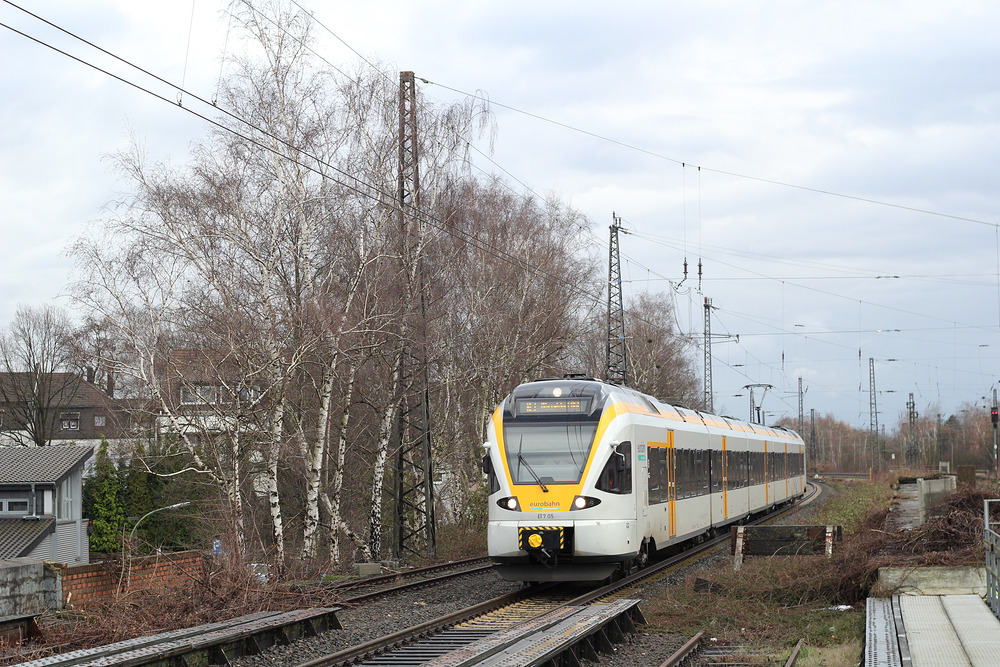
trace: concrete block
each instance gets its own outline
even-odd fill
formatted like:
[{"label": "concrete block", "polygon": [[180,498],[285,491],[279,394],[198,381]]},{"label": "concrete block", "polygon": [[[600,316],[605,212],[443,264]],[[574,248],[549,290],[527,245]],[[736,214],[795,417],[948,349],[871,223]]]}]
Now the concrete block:
[{"label": "concrete block", "polygon": [[380,563],[372,563],[366,562],[364,563],[355,563],[354,568],[353,566],[354,573],[360,576],[373,576],[382,574],[382,568]]},{"label": "concrete block", "polygon": [[936,479],[917,479],[920,514],[920,525],[937,515],[936,509],[956,487],[956,479],[953,475]]},{"label": "concrete block", "polygon": [[59,585],[57,573],[48,568],[42,560],[26,558],[18,558],[0,562],[0,617],[17,616],[40,613],[48,609],[59,608],[54,592]]},{"label": "concrete block", "polygon": [[987,588],[985,567],[941,567],[907,568],[886,567],[879,568],[878,587],[883,594],[896,593],[903,595],[952,595],[971,594],[985,596]]}]

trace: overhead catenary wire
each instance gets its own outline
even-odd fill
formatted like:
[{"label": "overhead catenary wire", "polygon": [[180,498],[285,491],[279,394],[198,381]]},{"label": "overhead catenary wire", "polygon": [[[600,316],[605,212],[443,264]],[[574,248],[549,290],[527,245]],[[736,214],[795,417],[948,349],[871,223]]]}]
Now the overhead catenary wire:
[{"label": "overhead catenary wire", "polygon": [[[467,93],[421,77],[422,81],[427,84],[439,86],[467,96],[483,100],[488,104],[492,103],[498,106],[505,108],[551,123],[565,127],[568,129],[579,132],[626,147],[678,163],[686,171],[687,163],[683,161],[671,158],[648,151],[644,149],[621,142],[616,141],[595,133],[591,132],[535,114],[518,109],[509,105],[495,102],[478,93],[474,94]],[[857,199],[863,201],[867,201],[871,203],[892,206],[927,213],[934,215],[941,215],[958,219],[965,219],[972,222],[983,222],[968,218],[962,218],[958,216],[953,216],[911,207],[906,207],[880,201],[861,198],[825,190],[821,190],[812,188],[807,188],[797,185],[753,177],[747,177],[756,180],[808,190],[829,195],[845,197],[849,199]],[[317,19],[314,14],[310,13],[310,16],[325,30],[373,68],[381,73],[381,70],[372,63],[338,35]],[[534,195],[538,196],[519,179],[514,176],[509,170],[503,167],[490,157],[480,151],[470,142],[469,146],[488,160],[505,174],[519,183]],[[697,167],[698,175],[698,210],[699,222],[698,237],[699,250],[702,246],[700,219],[701,217],[701,178],[700,178],[702,167]],[[706,171],[711,171],[728,174],[732,176],[743,176],[745,175],[706,168]],[[676,291],[678,285],[671,279],[662,276],[658,279],[668,281]],[[699,258],[699,281],[698,286],[700,292],[702,275],[701,266],[701,261]],[[675,332],[682,332],[683,328],[680,323],[675,321],[675,328]],[[687,202],[685,194],[684,214],[685,228],[685,240],[686,238],[686,212]],[[632,258],[626,256],[626,260],[641,266],[643,264]],[[763,279],[774,280],[775,278],[761,275],[756,279]],[[587,230],[593,237],[601,241],[600,237],[594,234],[592,230]],[[650,280],[649,275],[654,273],[652,270],[647,268],[647,280]],[[685,337],[691,343],[693,334],[688,333]],[[295,2],[296,6],[305,11],[300,3]],[[800,332],[789,332],[797,335]],[[685,178],[685,192],[686,194],[686,176]],[[674,312],[675,320],[677,313]],[[698,254],[701,255],[700,249]]]},{"label": "overhead catenary wire", "polygon": [[[514,178],[513,174],[512,174],[507,170],[502,167],[494,161],[491,158],[491,162],[492,162],[499,168],[503,170],[506,174],[512,178]],[[770,280],[774,280],[775,278],[768,276],[764,276],[762,275],[758,277],[747,278],[749,279]],[[997,278],[998,288],[998,302],[1000,302],[1000,270],[998,270]],[[185,109],[185,111],[189,111],[187,112],[192,113],[200,118],[202,118],[207,121],[212,122],[212,121],[199,114],[195,113],[189,109]],[[1000,241],[998,241],[998,265],[1000,265]],[[371,186],[366,184],[356,183],[354,183],[360,187],[364,188],[367,187],[373,187]],[[592,297],[593,296],[598,300],[600,299],[600,295],[598,294],[592,294]],[[344,174],[344,179],[348,179],[352,177],[348,174]],[[931,213],[929,214],[936,215],[940,215],[938,214],[933,212],[927,211],[921,211],[922,212]],[[352,181],[348,181],[348,183],[341,183],[347,187],[352,187],[348,184]],[[951,217],[957,219],[963,219],[956,216],[944,216],[947,217]],[[700,226],[699,229],[699,246],[701,245],[700,240],[701,242],[700,235]],[[576,130],[572,126],[566,125],[566,127]],[[711,279],[713,280],[718,279],[714,277],[710,278],[706,277],[706,279]],[[497,106],[500,106],[507,107],[507,105],[498,104]],[[637,262],[635,262],[637,266],[641,266],[641,263]],[[982,221],[978,221],[970,219],[969,218],[970,221],[975,222],[980,222]],[[352,49],[360,58],[362,56]],[[662,280],[669,280],[671,279],[663,277]],[[164,97],[160,97],[165,101],[169,101]],[[535,269],[540,270],[540,267],[532,267]],[[223,128],[231,131],[230,128],[226,128],[222,126]],[[297,2],[295,4],[301,8],[301,4],[300,6]],[[709,171],[718,171],[716,170],[706,169]],[[670,159],[665,156],[663,156],[665,160],[666,159]],[[919,209],[909,209],[919,211],[921,210]],[[767,180],[765,179],[753,179],[756,180]],[[266,148],[270,149],[270,147],[264,146],[264,148]],[[881,202],[874,202],[874,201],[871,203],[883,203]],[[332,165],[326,165],[332,168],[333,168]],[[653,278],[647,278],[647,280],[651,280]],[[332,180],[337,180],[338,184],[340,181],[336,179],[335,179]],[[907,207],[899,207],[902,208],[909,208]],[[14,4],[12,3],[8,2],[8,4]],[[546,119],[542,118],[542,120],[548,120]],[[495,254],[496,253],[491,252],[491,254]],[[623,143],[621,142],[614,142],[617,143]],[[180,88],[183,88],[183,84],[182,82],[182,87]],[[599,135],[595,135],[593,136],[598,136],[599,138]],[[623,144],[621,145],[626,145],[627,147],[627,144]],[[305,167],[307,165],[301,165]],[[327,174],[325,177],[329,177]],[[519,262],[520,262],[524,260],[519,260]],[[494,249],[497,250],[502,250],[500,249]],[[699,207],[700,205],[700,200],[699,202]],[[437,85],[441,85],[439,84],[434,84]],[[154,94],[156,93],[151,93],[152,94],[156,95]],[[648,151],[643,151],[646,152],[650,152]],[[285,157],[289,157],[287,156],[282,156]],[[151,91],[147,91],[145,92],[149,92]],[[242,136],[244,135],[240,135],[238,136]],[[484,156],[485,158],[485,154],[483,154]],[[725,172],[721,172],[719,173],[723,173]],[[835,194],[837,193],[833,193],[831,194]],[[451,233],[453,232],[449,232],[447,233]],[[909,311],[905,311],[903,312],[907,312]],[[675,312],[675,316],[676,318],[676,314]],[[941,321],[945,321],[947,320],[943,320]],[[747,335],[749,334],[745,334],[743,335]],[[475,168],[478,168],[478,164],[477,167]],[[367,59],[366,62],[368,62]],[[141,86],[140,89],[142,89]],[[523,182],[522,185],[524,185]],[[680,330],[680,328],[677,329]],[[350,49],[349,45],[348,46]],[[354,189],[353,187],[352,190]]]},{"label": "overhead catenary wire", "polygon": [[[139,91],[171,105],[241,139],[290,161],[305,169],[334,182],[359,195],[397,206],[393,193],[388,193],[307,152],[297,149],[298,153],[307,156],[317,164],[336,172],[346,180],[337,179],[302,161],[296,157],[282,153],[250,136],[220,122],[187,106],[181,105],[154,91],[4,23],[0,22],[0,26],[55,52],[114,79]],[[415,215],[419,220],[442,231],[457,237],[496,257],[563,285],[571,290],[591,299],[600,299],[601,295],[532,264],[451,225],[424,210],[415,210]],[[248,121],[240,116],[189,91],[27,10],[8,0],[3,1],[38,20],[140,72],[190,98],[219,111],[230,118],[290,149],[294,148],[289,142]]]}]

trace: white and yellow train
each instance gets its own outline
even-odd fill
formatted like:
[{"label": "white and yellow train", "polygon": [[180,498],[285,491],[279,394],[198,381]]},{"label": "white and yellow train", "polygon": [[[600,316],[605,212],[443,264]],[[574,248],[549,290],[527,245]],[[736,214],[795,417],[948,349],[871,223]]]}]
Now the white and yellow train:
[{"label": "white and yellow train", "polygon": [[592,379],[572,376],[559,380],[544,380],[519,385],[493,413],[483,465],[489,480],[488,550],[498,572],[506,579],[529,581],[600,580],[642,566],[658,550],[697,540],[805,493],[805,452],[803,440],[792,430],[759,425],[666,404],[638,392]]}]

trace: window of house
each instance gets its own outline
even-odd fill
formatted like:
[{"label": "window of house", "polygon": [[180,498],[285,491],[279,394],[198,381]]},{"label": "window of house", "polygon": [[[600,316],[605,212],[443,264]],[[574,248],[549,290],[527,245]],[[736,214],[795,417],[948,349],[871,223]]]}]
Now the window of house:
[{"label": "window of house", "polygon": [[211,385],[195,385],[191,386],[182,386],[180,393],[181,403],[186,405],[201,404],[214,404],[219,402],[219,387]]},{"label": "window of house", "polygon": [[27,499],[13,499],[7,501],[6,512],[27,514],[29,507],[29,503]]},{"label": "window of house", "polygon": [[68,519],[73,518],[72,475],[63,481],[59,486],[57,492],[57,518],[62,519]]},{"label": "window of house", "polygon": [[94,427],[106,427],[106,416],[102,415],[94,415]]},{"label": "window of house", "polygon": [[61,430],[79,430],[80,426],[80,412],[62,412],[60,416]]}]

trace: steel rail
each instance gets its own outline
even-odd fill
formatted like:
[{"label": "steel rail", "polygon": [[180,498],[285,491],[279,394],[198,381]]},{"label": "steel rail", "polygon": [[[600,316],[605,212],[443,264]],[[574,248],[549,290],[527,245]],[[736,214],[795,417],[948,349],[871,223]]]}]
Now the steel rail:
[{"label": "steel rail", "polygon": [[489,557],[475,557],[471,558],[434,565],[398,571],[385,574],[352,579],[334,583],[320,583],[316,587],[324,590],[333,591],[349,590],[361,587],[396,581],[401,578],[420,576],[434,572],[469,566],[489,562]]},{"label": "steel rail", "polygon": [[661,667],[678,667],[683,664],[699,648],[701,640],[704,635],[704,631],[701,631],[690,639],[665,661],[658,666]]},{"label": "steel rail", "polygon": [[507,594],[400,631],[338,652],[319,657],[303,663],[299,663],[296,667],[327,667],[331,665],[346,664],[384,652],[390,648],[396,647],[475,617],[518,601],[536,592],[538,590],[526,589]]},{"label": "steel rail", "polygon": [[[328,667],[332,665],[346,665],[387,651],[440,631],[478,616],[555,587],[555,583],[539,587],[530,587],[426,622],[348,649],[300,663],[297,667]],[[678,564],[702,555],[729,540],[729,535],[724,533],[693,548],[654,564],[612,583],[566,601],[562,601],[559,606],[585,606],[611,594]],[[812,491],[778,510],[774,510],[752,521],[747,525],[757,525],[780,517],[810,501],[818,492],[817,485],[809,483]]]},{"label": "steel rail", "polygon": [[362,594],[346,599],[337,601],[338,604],[354,604],[405,591],[433,584],[468,575],[484,572],[492,569],[492,563],[466,570],[462,570],[398,585]]},{"label": "steel rail", "polygon": [[[581,605],[590,604],[598,599],[612,594],[635,583],[661,573],[689,560],[693,560],[729,541],[730,537],[728,533],[723,533],[692,548],[658,562],[649,565],[617,581],[579,596],[568,602],[569,605]],[[800,508],[815,498],[819,492],[819,486],[808,482],[813,491],[780,509],[772,511],[744,525],[761,525]]]}]

